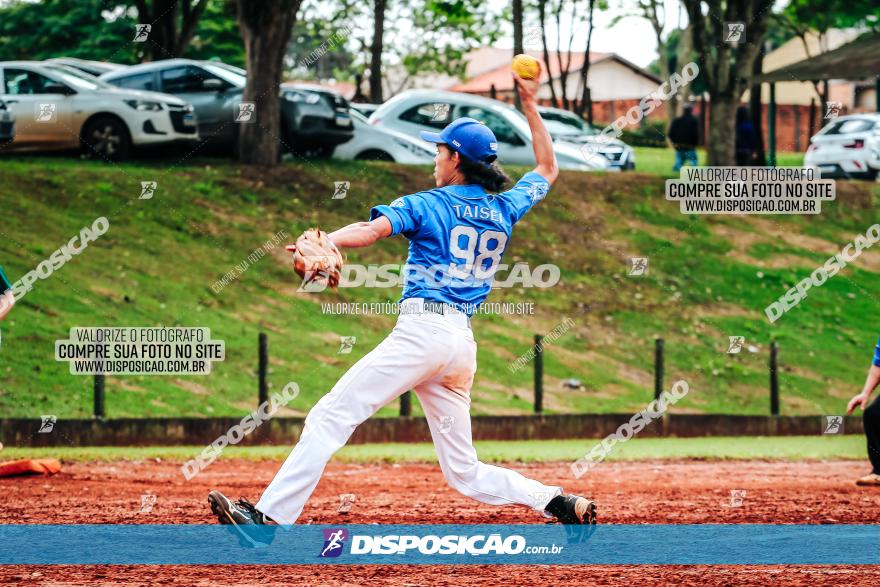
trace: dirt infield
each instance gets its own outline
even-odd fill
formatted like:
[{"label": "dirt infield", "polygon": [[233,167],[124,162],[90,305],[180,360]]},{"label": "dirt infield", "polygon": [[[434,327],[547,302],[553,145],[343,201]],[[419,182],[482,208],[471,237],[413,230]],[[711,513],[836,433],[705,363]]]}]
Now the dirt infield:
[{"label": "dirt infield", "polygon": [[[659,462],[605,463],[580,480],[572,480],[565,465],[513,465],[524,474],[594,498],[599,503],[600,523],[880,523],[880,488],[857,488],[852,481],[867,471],[864,463],[851,461],[792,463],[760,462]],[[356,585],[380,579],[387,585],[473,585],[506,582],[513,584],[619,584],[637,581],[647,584],[760,585],[770,582],[794,585],[825,584],[880,585],[880,567],[697,567],[625,566],[603,567],[419,567],[268,567],[250,566],[220,567],[0,566],[0,583],[13,582],[48,585],[169,583],[174,584],[302,584],[310,579],[324,585]],[[184,479],[177,463],[149,461],[138,462],[65,463],[62,472],[54,477],[0,479],[0,517],[3,523],[213,523],[204,497],[211,487],[255,500],[281,463],[270,462],[218,461],[189,482]],[[306,523],[337,524],[396,523],[543,523],[543,518],[525,508],[485,506],[449,490],[435,465],[353,465],[331,464],[299,521]],[[339,494],[355,494],[357,500],[349,514],[338,514]],[[731,490],[740,490],[741,505],[731,506]],[[156,499],[151,512],[140,511],[151,502]]]}]

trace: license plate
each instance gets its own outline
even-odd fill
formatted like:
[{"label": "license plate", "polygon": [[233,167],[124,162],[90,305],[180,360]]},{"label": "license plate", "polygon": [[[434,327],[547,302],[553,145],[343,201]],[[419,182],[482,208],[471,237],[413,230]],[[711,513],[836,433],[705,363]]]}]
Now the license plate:
[{"label": "license plate", "polygon": [[182,121],[183,125],[188,126],[196,126],[195,117],[193,113],[187,113],[183,115]]},{"label": "license plate", "polygon": [[343,126],[347,127],[352,125],[352,121],[350,116],[346,114],[337,114],[335,117],[335,122],[337,126]]},{"label": "license plate", "polygon": [[12,117],[10,113],[6,111],[0,111],[0,122],[8,122],[12,120]]}]

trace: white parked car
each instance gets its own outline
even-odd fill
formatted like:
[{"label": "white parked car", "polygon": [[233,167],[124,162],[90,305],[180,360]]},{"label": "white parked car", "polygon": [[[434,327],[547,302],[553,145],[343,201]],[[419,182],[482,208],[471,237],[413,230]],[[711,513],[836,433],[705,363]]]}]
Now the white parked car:
[{"label": "white parked car", "polygon": [[804,165],[818,168],[823,178],[831,177],[876,179],[880,166],[880,114],[876,113],[844,115],[833,120],[810,139],[810,145],[804,157]]},{"label": "white parked car", "polygon": [[129,155],[133,146],[169,144],[180,141],[193,143],[199,139],[192,106],[178,98],[160,93],[116,88],[90,75],[62,65],[31,61],[0,62],[0,98],[17,119],[15,140],[7,149],[30,151],[64,150],[81,148],[86,155],[99,157],[106,160],[121,160]]},{"label": "white parked car", "polygon": [[381,127],[370,125],[367,118],[353,108],[350,112],[354,127],[354,137],[349,141],[336,147],[332,157],[339,159],[375,160],[395,162],[406,164],[431,164],[435,154],[435,150],[431,144],[396,131]]},{"label": "white parked car", "polygon": [[574,113],[562,109],[549,107],[538,107],[539,113],[544,120],[547,128],[554,141],[568,142],[582,148],[585,144],[594,144],[598,153],[607,159],[610,167],[622,170],[635,170],[635,153],[631,147],[619,139],[599,140],[600,130],[593,127]]},{"label": "white parked car", "polygon": [[[371,124],[390,129],[415,137],[423,130],[432,131],[442,130],[447,124],[460,117],[471,117],[484,123],[493,131],[498,141],[498,161],[503,165],[535,166],[535,162],[530,131],[525,117],[512,106],[496,100],[464,93],[428,90],[408,90],[387,101],[368,118]],[[608,160],[598,154],[586,157],[577,146],[565,143],[554,143],[554,150],[559,168],[586,171],[608,170]]]}]

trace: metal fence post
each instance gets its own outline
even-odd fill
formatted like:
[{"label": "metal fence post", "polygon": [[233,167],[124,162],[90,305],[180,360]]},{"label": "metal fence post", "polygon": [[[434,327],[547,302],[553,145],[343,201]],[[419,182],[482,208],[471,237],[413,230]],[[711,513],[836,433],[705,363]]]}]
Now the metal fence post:
[{"label": "metal fence post", "polygon": [[772,340],[770,350],[770,403],[771,415],[775,416],[779,415],[779,393],[778,370],[778,348],[777,341]]},{"label": "metal fence post", "polygon": [[543,336],[536,334],[534,337],[535,360],[534,358],[534,412],[538,414],[542,413],[543,407]]},{"label": "metal fence post", "polygon": [[655,341],[654,370],[655,374],[654,383],[654,399],[658,400],[662,394],[664,373],[664,340],[658,337]]},{"label": "metal fence post", "polygon": [[258,399],[258,405],[261,405],[268,400],[268,385],[267,381],[268,359],[268,351],[267,334],[260,332],[258,339],[258,380],[259,384]]},{"label": "metal fence post", "polygon": [[100,419],[105,418],[105,374],[95,374],[93,387],[94,397],[94,417]]}]

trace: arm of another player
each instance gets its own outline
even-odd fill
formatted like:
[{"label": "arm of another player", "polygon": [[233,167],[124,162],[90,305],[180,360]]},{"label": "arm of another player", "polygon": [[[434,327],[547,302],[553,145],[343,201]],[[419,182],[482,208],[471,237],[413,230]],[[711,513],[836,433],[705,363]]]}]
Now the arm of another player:
[{"label": "arm of another player", "polygon": [[331,241],[339,248],[354,248],[370,246],[380,239],[390,236],[392,232],[392,225],[388,218],[384,216],[380,216],[374,220],[366,222],[356,222],[332,232],[328,235]]},{"label": "arm of another player", "polygon": [[855,409],[859,405],[863,411],[867,406],[871,394],[880,382],[880,340],[878,340],[875,351],[871,367],[862,391],[851,399],[847,407],[847,415],[851,414]]},{"label": "arm of another player", "polygon": [[847,408],[847,415],[852,414],[858,405],[863,410],[867,407],[871,394],[880,382],[880,366],[873,364],[870,369],[863,390],[849,401]]},{"label": "arm of another player", "polygon": [[0,320],[2,320],[9,312],[12,308],[14,304],[15,300],[12,290],[10,289],[4,293],[0,294]]},{"label": "arm of another player", "polygon": [[552,185],[558,176],[558,168],[551,138],[537,109],[536,95],[540,86],[540,70],[535,79],[527,80],[514,73],[523,110],[531,131],[535,157],[537,165],[534,171],[543,177]]}]

